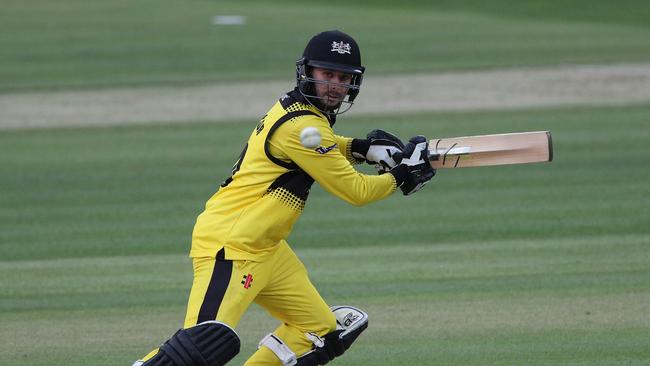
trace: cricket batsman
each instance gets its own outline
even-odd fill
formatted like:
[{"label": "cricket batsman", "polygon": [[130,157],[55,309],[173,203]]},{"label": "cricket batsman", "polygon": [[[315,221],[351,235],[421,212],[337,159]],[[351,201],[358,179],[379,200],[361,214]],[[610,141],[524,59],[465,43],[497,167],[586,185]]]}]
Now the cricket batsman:
[{"label": "cricket batsman", "polygon": [[[397,137],[380,130],[374,130],[361,140],[336,135],[332,129],[338,115],[351,107],[360,90],[364,71],[358,45],[352,37],[340,31],[325,31],[311,38],[297,64],[297,86],[278,100],[254,128],[232,170],[232,175],[223,182],[217,192],[207,201],[205,209],[198,217],[193,231],[191,252],[194,275],[183,328],[132,366],[222,366],[240,351],[240,341],[235,329],[242,316],[254,300],[282,324],[261,340],[258,349],[244,365],[307,366],[323,365],[344,353],[367,326],[369,317],[360,309],[349,306],[329,306],[311,283],[306,269],[286,240],[305,205],[312,184],[316,182],[331,194],[358,207],[382,199],[399,189],[406,195],[414,193],[424,186],[435,174],[428,161],[425,136],[415,136],[405,145]],[[365,162],[377,166],[380,175],[367,175],[357,172],[351,164]]]}]

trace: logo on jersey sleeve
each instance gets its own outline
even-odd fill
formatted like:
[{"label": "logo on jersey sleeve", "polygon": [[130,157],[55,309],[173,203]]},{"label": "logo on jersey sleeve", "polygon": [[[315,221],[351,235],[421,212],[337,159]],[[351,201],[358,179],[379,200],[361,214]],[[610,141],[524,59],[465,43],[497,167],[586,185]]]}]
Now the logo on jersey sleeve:
[{"label": "logo on jersey sleeve", "polygon": [[319,147],[314,150],[320,154],[325,154],[330,151],[331,151],[337,147],[337,145],[336,143],[328,147],[319,146]]}]

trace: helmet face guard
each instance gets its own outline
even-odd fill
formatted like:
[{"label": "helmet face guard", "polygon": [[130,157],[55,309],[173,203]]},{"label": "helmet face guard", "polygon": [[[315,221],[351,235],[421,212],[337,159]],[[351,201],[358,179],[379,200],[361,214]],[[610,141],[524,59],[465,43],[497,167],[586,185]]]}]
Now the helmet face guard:
[{"label": "helmet face guard", "polygon": [[[340,31],[327,31],[318,34],[311,39],[304,50],[303,55],[296,63],[296,77],[298,90],[309,102],[321,111],[330,115],[343,113],[350,109],[359,92],[365,69],[361,64],[361,59],[358,45],[352,37]],[[347,84],[334,83],[329,81],[315,79],[311,73],[314,68],[330,70],[345,73],[352,76],[351,83]],[[342,87],[347,89],[347,93],[337,105],[330,105],[328,96],[322,97],[317,95],[317,85]]]},{"label": "helmet face guard", "polygon": [[[313,105],[322,112],[329,114],[341,114],[349,110],[352,106],[359,92],[363,77],[363,68],[355,68],[345,65],[341,65],[324,62],[310,61],[302,58],[296,62],[297,85],[300,93]],[[312,68],[319,68],[347,73],[353,77],[350,84],[336,83],[324,80],[318,80],[312,77],[311,72]],[[337,104],[330,107],[329,96],[318,96],[316,90],[316,85],[322,85],[342,87],[347,89],[347,95]]]}]

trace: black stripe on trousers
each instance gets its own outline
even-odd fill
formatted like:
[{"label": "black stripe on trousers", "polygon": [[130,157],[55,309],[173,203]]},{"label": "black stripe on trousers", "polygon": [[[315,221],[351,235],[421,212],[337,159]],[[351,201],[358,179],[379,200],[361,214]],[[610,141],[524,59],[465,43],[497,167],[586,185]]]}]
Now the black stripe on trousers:
[{"label": "black stripe on trousers", "polygon": [[207,321],[215,320],[219,309],[231,278],[233,262],[229,260],[225,260],[224,255],[224,249],[222,249],[217,253],[215,265],[209,285],[199,312],[197,323],[201,323]]}]

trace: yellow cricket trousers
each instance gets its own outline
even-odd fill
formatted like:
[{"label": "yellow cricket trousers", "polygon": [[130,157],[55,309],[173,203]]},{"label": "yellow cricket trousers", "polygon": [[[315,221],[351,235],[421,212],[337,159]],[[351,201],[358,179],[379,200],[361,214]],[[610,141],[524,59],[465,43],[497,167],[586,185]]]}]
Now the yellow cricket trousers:
[{"label": "yellow cricket trousers", "polygon": [[[298,357],[312,349],[312,343],[304,334],[313,333],[322,336],[336,329],[336,318],[309,279],[306,268],[286,242],[282,240],[274,254],[262,262],[227,260],[223,259],[223,251],[219,252],[216,258],[208,257],[193,258],[194,279],[189,298],[184,327],[187,328],[208,320],[216,320],[224,323],[235,329],[242,316],[250,305],[254,301],[282,323],[273,333],[285,342]],[[246,361],[245,366],[281,365],[280,360],[267,347],[261,347]],[[145,357],[145,361],[155,355],[156,350]]]}]

